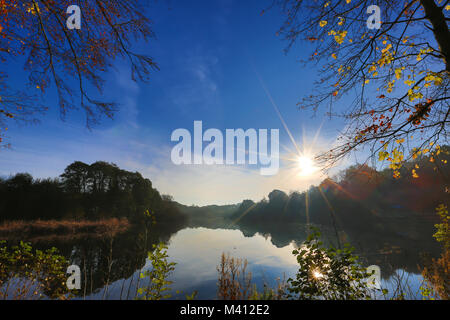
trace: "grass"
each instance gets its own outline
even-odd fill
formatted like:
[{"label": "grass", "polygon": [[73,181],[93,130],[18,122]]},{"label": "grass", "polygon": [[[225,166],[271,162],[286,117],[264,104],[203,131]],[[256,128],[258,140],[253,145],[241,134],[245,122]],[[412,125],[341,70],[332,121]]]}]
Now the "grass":
[{"label": "grass", "polygon": [[0,238],[9,238],[19,236],[23,239],[23,237],[32,238],[53,237],[57,236],[70,237],[81,234],[94,234],[97,236],[114,235],[126,231],[130,226],[129,221],[125,218],[110,218],[91,221],[89,220],[43,220],[25,221],[21,220],[13,221],[7,221],[0,224]]},{"label": "grass", "polygon": [[252,275],[247,269],[248,263],[246,259],[242,260],[242,259],[232,257],[228,254],[222,253],[220,263],[217,269],[219,274],[218,283],[218,298],[224,300],[248,300],[252,294],[252,286],[251,288]]}]

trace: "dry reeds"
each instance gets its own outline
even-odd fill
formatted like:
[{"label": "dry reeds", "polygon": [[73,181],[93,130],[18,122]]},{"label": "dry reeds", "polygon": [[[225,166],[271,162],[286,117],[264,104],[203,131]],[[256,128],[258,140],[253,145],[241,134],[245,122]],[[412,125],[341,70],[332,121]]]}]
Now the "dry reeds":
[{"label": "dry reeds", "polygon": [[436,259],[432,259],[422,270],[422,275],[425,281],[425,287],[431,290],[431,297],[437,299],[450,300],[450,249],[445,249],[440,258]]},{"label": "dry reeds", "polygon": [[125,231],[130,227],[129,221],[125,218],[112,218],[93,221],[85,220],[80,221],[72,220],[45,220],[25,221],[21,220],[17,221],[7,221],[0,225],[0,238],[6,238],[13,237],[16,235],[20,235],[21,239],[33,237],[38,237],[41,235],[48,237],[62,235],[66,237],[72,235],[92,233],[104,236],[112,236]]},{"label": "dry reeds", "polygon": [[218,298],[225,300],[246,300],[250,298],[252,294],[252,288],[251,284],[252,276],[251,272],[246,271],[248,263],[246,259],[243,260],[238,258],[230,257],[230,255],[222,253],[221,260],[217,270],[219,274],[218,283]]}]

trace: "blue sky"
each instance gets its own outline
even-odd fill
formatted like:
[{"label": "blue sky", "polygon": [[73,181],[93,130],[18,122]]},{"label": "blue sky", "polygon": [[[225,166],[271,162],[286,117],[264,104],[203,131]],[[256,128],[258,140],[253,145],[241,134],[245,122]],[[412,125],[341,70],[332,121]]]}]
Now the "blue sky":
[{"label": "blue sky", "polygon": [[[115,60],[114,69],[105,76],[106,82],[103,98],[117,100],[121,106],[113,121],[106,119],[91,130],[86,129],[82,112],[73,111],[63,123],[59,117],[55,94],[49,91],[43,98],[50,109],[37,126],[10,126],[8,133],[12,148],[0,151],[0,175],[6,176],[19,172],[28,172],[37,177],[57,177],[68,164],[76,160],[91,163],[98,160],[113,162],[127,170],[138,171],[151,180],[159,191],[173,195],[175,200],[187,204],[211,204],[236,203],[246,199],[260,200],[275,188],[286,191],[305,190],[308,186],[319,182],[324,177],[318,174],[307,177],[293,177],[284,162],[277,176],[264,177],[254,168],[246,166],[213,166],[189,165],[175,166],[170,159],[170,152],[175,143],[170,141],[171,132],[179,127],[193,131],[193,120],[202,120],[204,128],[218,128],[224,132],[228,128],[280,129],[280,145],[293,149],[292,144],[258,79],[258,73],[271,94],[300,148],[311,148],[312,139],[321,126],[320,133],[312,149],[314,153],[331,146],[343,124],[325,117],[325,110],[319,111],[315,118],[310,111],[298,110],[295,104],[312,90],[316,74],[311,67],[306,69],[298,60],[309,55],[308,44],[300,43],[286,55],[282,52],[287,43],[275,35],[282,22],[282,18],[277,7],[261,15],[261,11],[270,5],[271,1],[214,0],[210,1],[161,1],[151,5],[148,10],[157,37],[148,43],[135,43],[135,51],[151,55],[160,66],[160,71],[154,72],[149,83],[135,83],[130,78],[130,71],[125,61]],[[26,73],[14,72],[10,80],[13,84],[23,85]],[[20,70],[21,65],[19,60],[16,65],[8,65],[9,71]]]}]

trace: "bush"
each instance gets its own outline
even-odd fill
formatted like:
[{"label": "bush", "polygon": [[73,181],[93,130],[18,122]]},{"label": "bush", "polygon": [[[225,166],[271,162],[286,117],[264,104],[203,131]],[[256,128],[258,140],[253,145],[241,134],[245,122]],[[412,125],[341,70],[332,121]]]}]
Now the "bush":
[{"label": "bush", "polygon": [[358,261],[358,257],[352,254],[353,250],[347,243],[343,249],[337,249],[333,247],[326,248],[320,240],[320,233],[314,229],[304,243],[298,250],[294,250],[293,253],[297,258],[299,265],[299,269],[296,275],[295,279],[288,278],[288,298],[292,298],[313,300],[317,299],[334,300],[343,300],[370,299],[370,293],[366,279],[370,276]]},{"label": "bush", "polygon": [[66,283],[67,279],[66,274],[68,263],[64,257],[59,255],[56,248],[53,248],[45,251],[37,250],[33,250],[29,244],[22,242],[16,246],[8,247],[5,241],[0,241],[0,298],[20,300],[25,299],[39,299],[45,297],[56,299],[65,299],[68,292]]}]

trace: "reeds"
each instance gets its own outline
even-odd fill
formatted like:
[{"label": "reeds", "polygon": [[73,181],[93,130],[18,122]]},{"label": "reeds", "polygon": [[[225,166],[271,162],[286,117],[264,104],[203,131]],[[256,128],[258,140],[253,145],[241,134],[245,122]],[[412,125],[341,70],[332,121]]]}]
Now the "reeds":
[{"label": "reeds", "polygon": [[217,270],[219,274],[218,283],[218,298],[225,300],[248,300],[252,295],[252,273],[247,271],[248,261],[245,259],[241,259],[232,257],[228,254],[226,255],[222,252],[221,260]]},{"label": "reeds", "polygon": [[7,221],[0,225],[0,238],[6,238],[13,237],[17,235],[26,240],[33,237],[39,237],[39,235],[45,235],[45,237],[49,237],[57,235],[67,236],[71,236],[79,234],[84,234],[93,233],[102,236],[112,236],[125,231],[131,226],[127,218],[111,218],[92,221],[88,220],[83,220],[79,221],[75,220],[43,220],[25,221],[21,220],[15,221]]}]

